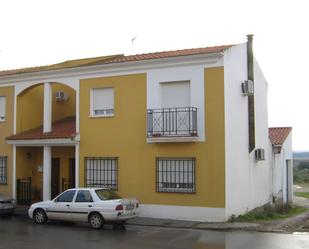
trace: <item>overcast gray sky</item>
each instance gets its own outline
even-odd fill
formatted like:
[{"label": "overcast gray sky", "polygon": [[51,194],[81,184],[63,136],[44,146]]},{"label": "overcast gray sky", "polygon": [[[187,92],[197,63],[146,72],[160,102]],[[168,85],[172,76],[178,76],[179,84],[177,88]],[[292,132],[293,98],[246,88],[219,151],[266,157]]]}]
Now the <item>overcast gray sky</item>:
[{"label": "overcast gray sky", "polygon": [[[307,0],[212,0],[192,0],[188,1],[176,0],[147,0],[142,1],[134,0],[89,0],[85,1],[75,0],[0,0],[0,69],[16,68],[42,65],[60,62],[65,60],[121,53],[127,54],[217,45],[246,42],[246,34],[253,33],[255,55],[264,73],[269,85],[269,126],[293,126],[293,150],[309,150],[309,141],[308,137],[309,125],[309,86],[307,72],[309,64],[307,60],[309,56],[308,48],[309,40],[308,26],[309,22]],[[131,38],[137,36],[132,48]]]}]

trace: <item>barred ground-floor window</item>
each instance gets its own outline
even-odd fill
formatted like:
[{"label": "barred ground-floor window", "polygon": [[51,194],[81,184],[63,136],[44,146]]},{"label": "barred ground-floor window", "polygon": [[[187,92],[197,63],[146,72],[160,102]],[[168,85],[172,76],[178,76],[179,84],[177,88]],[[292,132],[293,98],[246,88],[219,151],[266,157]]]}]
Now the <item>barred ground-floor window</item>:
[{"label": "barred ground-floor window", "polygon": [[0,156],[0,184],[7,184],[7,157],[5,156]]},{"label": "barred ground-floor window", "polygon": [[105,187],[117,190],[118,188],[118,158],[114,157],[86,157],[85,160],[85,185],[88,187]]},{"label": "barred ground-floor window", "polygon": [[195,193],[195,158],[156,158],[156,184],[157,192],[172,192],[191,193]]}]

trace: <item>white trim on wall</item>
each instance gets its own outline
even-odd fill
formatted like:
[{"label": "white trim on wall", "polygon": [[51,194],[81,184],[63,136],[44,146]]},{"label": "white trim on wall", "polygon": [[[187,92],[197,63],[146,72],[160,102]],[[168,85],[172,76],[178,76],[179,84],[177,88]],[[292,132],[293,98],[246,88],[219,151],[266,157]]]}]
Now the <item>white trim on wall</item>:
[{"label": "white trim on wall", "polygon": [[29,147],[38,146],[45,146],[43,145],[50,146],[74,146],[79,142],[77,137],[72,139],[71,138],[53,139],[42,139],[24,140],[7,140],[7,143],[11,145],[20,146],[25,146]]},{"label": "white trim on wall", "polygon": [[142,204],[140,205],[141,211],[140,217],[168,219],[183,220],[195,221],[206,222],[221,222],[225,221],[225,208],[218,208],[202,207],[184,206],[164,205]]},{"label": "white trim on wall", "polygon": [[[208,117],[205,117],[204,80],[204,69],[208,67],[208,65],[196,65],[194,66],[187,66],[169,67],[158,69],[149,70],[147,73],[147,109],[158,109],[162,108],[161,97],[161,86],[160,88],[162,82],[179,82],[186,81],[190,82],[190,97],[191,107],[197,107],[197,124],[198,138],[193,140],[201,142],[205,141],[205,119]],[[149,140],[146,142],[154,142]],[[161,142],[169,142],[168,140]]]}]

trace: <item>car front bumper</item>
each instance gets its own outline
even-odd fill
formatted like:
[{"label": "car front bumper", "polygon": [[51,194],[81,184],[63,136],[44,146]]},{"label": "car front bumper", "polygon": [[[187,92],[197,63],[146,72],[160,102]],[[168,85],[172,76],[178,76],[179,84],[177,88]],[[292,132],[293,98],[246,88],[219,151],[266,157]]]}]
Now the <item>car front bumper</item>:
[{"label": "car front bumper", "polygon": [[13,207],[10,207],[6,208],[0,208],[0,214],[3,214],[1,215],[6,214],[13,214],[15,210],[15,208]]}]

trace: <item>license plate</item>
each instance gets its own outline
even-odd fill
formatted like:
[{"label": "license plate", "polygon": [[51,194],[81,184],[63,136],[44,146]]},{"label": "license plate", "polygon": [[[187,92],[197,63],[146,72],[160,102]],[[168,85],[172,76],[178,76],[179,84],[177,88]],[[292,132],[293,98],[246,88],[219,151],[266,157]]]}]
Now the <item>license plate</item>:
[{"label": "license plate", "polygon": [[13,207],[10,205],[2,205],[3,210],[4,209],[9,209]]},{"label": "license plate", "polygon": [[134,209],[134,204],[128,204],[130,205],[126,205],[125,209],[127,210],[131,210]]}]

